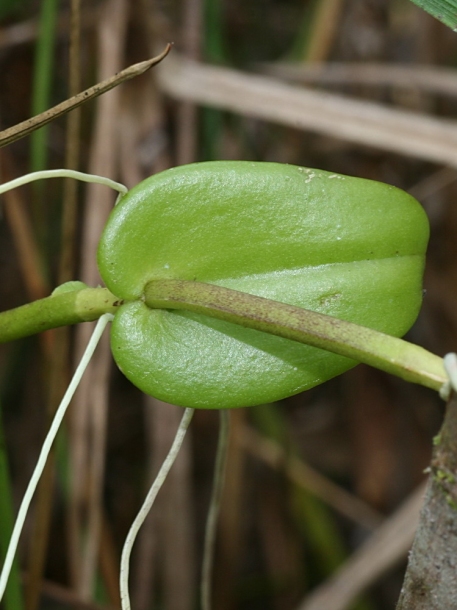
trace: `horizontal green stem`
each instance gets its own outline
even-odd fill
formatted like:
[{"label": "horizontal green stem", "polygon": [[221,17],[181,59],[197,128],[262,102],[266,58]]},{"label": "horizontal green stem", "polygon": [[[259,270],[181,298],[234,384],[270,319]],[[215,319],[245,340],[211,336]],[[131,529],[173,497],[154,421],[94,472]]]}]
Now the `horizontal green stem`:
[{"label": "horizontal green stem", "polygon": [[104,313],[115,313],[118,306],[123,303],[105,288],[87,288],[69,292],[65,292],[32,302],[17,308],[0,313],[0,344],[44,331],[49,329],[98,319]]},{"label": "horizontal green stem", "polygon": [[196,282],[176,280],[154,280],[147,284],[144,293],[145,303],[151,308],[188,310],[224,320],[327,350],[373,366],[409,381],[437,390],[447,381],[442,359],[420,347],[397,338],[345,321],[290,305],[218,286]]},{"label": "horizontal green stem", "polygon": [[[147,284],[144,293],[145,303],[151,308],[188,310],[307,344],[339,354],[388,372],[409,381],[437,390],[447,381],[442,359],[420,347],[402,340],[356,324],[297,307],[214,285],[180,280],[155,280]],[[5,312],[0,313],[0,344],[57,327],[95,320],[105,313],[114,313],[123,302],[105,288],[86,288],[60,293]]]}]

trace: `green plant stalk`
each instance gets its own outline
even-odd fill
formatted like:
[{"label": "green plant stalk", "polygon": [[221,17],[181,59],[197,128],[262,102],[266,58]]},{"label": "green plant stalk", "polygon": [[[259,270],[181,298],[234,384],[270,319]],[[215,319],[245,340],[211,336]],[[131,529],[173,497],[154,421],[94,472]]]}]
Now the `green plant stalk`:
[{"label": "green plant stalk", "polygon": [[0,313],[0,343],[11,341],[57,327],[75,324],[80,322],[95,321],[105,313],[115,313],[117,309],[123,302],[116,297],[105,288],[87,288],[80,290],[66,292],[41,299],[17,308]]},{"label": "green plant stalk", "polygon": [[[32,114],[35,115],[43,111],[49,106],[49,102],[51,87],[51,81],[53,73],[55,33],[58,7],[58,0],[44,0],[42,4],[40,18],[39,37],[37,42],[32,101]],[[32,134],[31,145],[31,171],[37,171],[45,168],[47,163],[47,155],[46,151],[47,139],[47,129],[42,129]]]},{"label": "green plant stalk", "polygon": [[[227,51],[224,41],[222,10],[222,4],[213,0],[204,0],[203,4],[204,16],[204,25],[202,46],[204,59],[209,62],[223,65],[228,63]],[[219,147],[222,130],[223,130],[224,116],[223,112],[214,108],[204,107],[201,111],[202,151],[202,158],[209,160],[216,160],[219,156]]]},{"label": "green plant stalk", "polygon": [[393,374],[410,382],[417,383],[436,390],[440,389],[447,379],[442,359],[418,346],[380,332],[329,316],[282,303],[213,285],[196,282],[177,280],[153,280],[146,285],[144,295],[146,305],[152,308],[171,309],[182,309],[206,315],[310,345],[339,354]]},{"label": "green plant stalk", "polygon": [[[191,311],[286,338],[336,353],[385,371],[411,382],[439,391],[448,378],[441,358],[414,344],[356,324],[294,306],[210,284],[179,280],[153,280],[146,285],[143,298],[148,307],[158,309],[174,309]],[[124,303],[105,288],[85,288],[48,297],[0,314],[0,343],[6,342],[60,326],[95,320],[105,313],[115,314],[117,308]]]},{"label": "green plant stalk", "polygon": [[[2,564],[6,556],[8,544],[14,525],[14,517],[12,491],[10,479],[7,453],[2,421],[1,404],[0,405],[0,487],[1,491],[0,498],[0,565]],[[22,610],[23,605],[20,574],[17,561],[14,561],[12,567],[8,584],[5,591],[4,604],[5,610]]]}]

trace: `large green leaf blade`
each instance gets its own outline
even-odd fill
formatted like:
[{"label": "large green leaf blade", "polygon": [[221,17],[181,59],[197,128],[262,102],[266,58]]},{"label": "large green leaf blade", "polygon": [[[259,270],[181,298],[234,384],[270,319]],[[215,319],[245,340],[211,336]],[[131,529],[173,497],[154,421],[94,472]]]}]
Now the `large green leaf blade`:
[{"label": "large green leaf blade", "polygon": [[115,316],[111,334],[113,355],[120,369],[144,392],[181,406],[212,408],[248,406],[277,400],[317,385],[356,364],[352,360],[287,339],[195,313],[150,309],[144,303],[144,289],[150,281],[165,279],[204,282],[312,310],[396,336],[404,335],[416,318],[422,299],[422,275],[428,232],[427,218],[419,204],[404,192],[388,185],[317,170],[279,164],[226,161],[196,164],[172,169],[147,179],[124,196],[111,215],[100,241],[98,256],[100,274],[111,292],[126,302]]},{"label": "large green leaf blade", "polygon": [[457,30],[457,0],[412,0],[415,4],[449,27],[455,31]]}]

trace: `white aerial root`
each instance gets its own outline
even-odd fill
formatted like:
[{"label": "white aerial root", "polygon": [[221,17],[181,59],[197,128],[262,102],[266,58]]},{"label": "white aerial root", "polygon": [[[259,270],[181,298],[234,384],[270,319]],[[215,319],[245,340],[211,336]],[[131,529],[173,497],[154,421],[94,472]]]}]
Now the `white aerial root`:
[{"label": "white aerial root", "polygon": [[440,391],[440,395],[444,400],[448,400],[452,390],[457,393],[457,354],[453,353],[449,353],[444,356],[443,363],[444,367],[449,379],[442,387]]},{"label": "white aerial root", "polygon": [[106,326],[113,318],[112,314],[103,314],[99,319],[81,360],[56,412],[52,423],[41,449],[39,457],[21,504],[13,530],[0,577],[0,602],[3,596],[8,580],[20,536],[30,504],[43,470],[52,445],[68,406],[77,388],[83,374],[88,365],[97,345]]},{"label": "white aerial root", "polygon": [[186,408],[171,448],[157,475],[156,479],[154,480],[145,500],[128,533],[122,552],[120,570],[120,593],[122,610],[130,610],[131,608],[128,585],[129,571],[129,563],[132,548],[139,530],[147,516],[157,494],[164,482],[168,473],[176,458],[183,441],[194,412],[193,408]]},{"label": "white aerial root", "polygon": [[128,191],[127,187],[122,184],[105,177],[81,172],[69,169],[57,169],[53,170],[44,170],[30,173],[0,185],[0,194],[34,181],[42,179],[63,177],[66,178],[71,178],[85,182],[99,184],[107,186],[117,191],[122,195],[127,193]]}]

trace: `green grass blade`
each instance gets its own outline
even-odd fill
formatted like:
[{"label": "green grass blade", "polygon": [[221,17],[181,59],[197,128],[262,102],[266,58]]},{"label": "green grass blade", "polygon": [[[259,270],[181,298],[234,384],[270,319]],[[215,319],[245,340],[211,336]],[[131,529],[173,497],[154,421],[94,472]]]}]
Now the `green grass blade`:
[{"label": "green grass blade", "polygon": [[[222,4],[220,0],[205,0],[204,5],[203,55],[208,62],[219,64],[228,64],[228,59],[224,40],[223,27],[223,23]],[[202,158],[206,160],[212,160],[220,157],[220,140],[222,136],[224,124],[224,115],[221,111],[206,107],[202,110],[201,119],[201,124],[202,140],[201,144],[202,152]]]},{"label": "green grass blade", "polygon": [[[9,475],[8,461],[2,423],[1,410],[0,404],[0,564],[3,563],[7,550],[14,524],[14,519],[12,499],[12,493]],[[5,593],[4,602],[4,610],[23,610],[23,605],[22,591],[17,561],[14,561]]]},{"label": "green grass blade", "polygon": [[457,30],[457,0],[412,0],[415,4],[455,31]]},{"label": "green grass blade", "polygon": [[[40,17],[39,34],[36,49],[32,103],[32,115],[40,114],[50,106],[50,96],[53,73],[55,35],[58,6],[58,0],[43,0]],[[47,128],[42,128],[33,134],[31,140],[31,171],[38,171],[45,168],[47,164]]]}]

